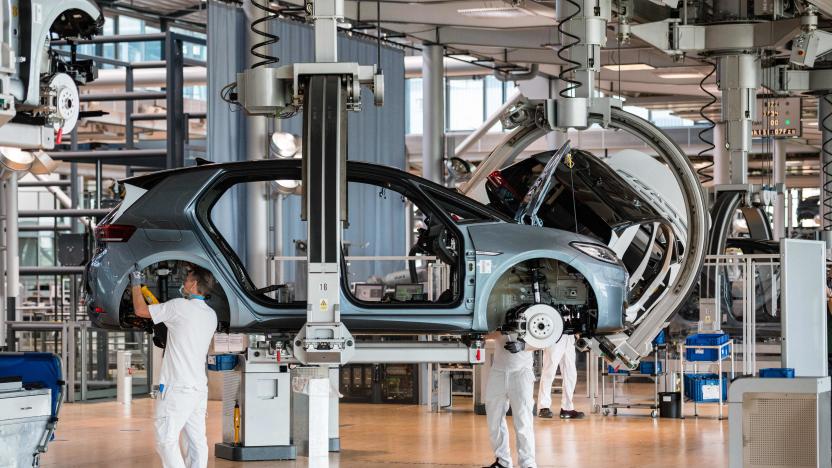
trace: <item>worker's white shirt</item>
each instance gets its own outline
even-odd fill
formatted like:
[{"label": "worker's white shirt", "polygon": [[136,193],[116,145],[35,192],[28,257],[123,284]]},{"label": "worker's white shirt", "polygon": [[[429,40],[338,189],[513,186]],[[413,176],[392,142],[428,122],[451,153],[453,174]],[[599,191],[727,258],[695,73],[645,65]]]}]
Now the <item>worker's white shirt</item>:
[{"label": "worker's white shirt", "polygon": [[154,324],[164,323],[168,329],[167,342],[159,382],[169,388],[176,387],[192,387],[201,389],[207,387],[206,358],[211,340],[217,327],[216,313],[203,300],[178,298],[159,304],[149,305],[149,311]]},{"label": "worker's white shirt", "polygon": [[526,368],[531,369],[533,365],[533,353],[527,351],[523,351],[516,353],[512,353],[503,348],[508,341],[508,335],[501,335],[495,339],[495,351],[492,369],[509,372]]}]

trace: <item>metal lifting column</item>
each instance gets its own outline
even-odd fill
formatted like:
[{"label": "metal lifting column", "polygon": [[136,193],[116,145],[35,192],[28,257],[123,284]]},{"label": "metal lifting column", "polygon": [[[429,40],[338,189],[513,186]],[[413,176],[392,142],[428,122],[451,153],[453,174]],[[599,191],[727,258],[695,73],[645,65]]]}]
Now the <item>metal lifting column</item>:
[{"label": "metal lifting column", "polygon": [[347,362],[355,347],[353,338],[340,321],[340,305],[341,223],[347,220],[346,184],[347,112],[361,109],[360,95],[362,84],[373,89],[376,106],[383,103],[383,78],[374,66],[337,62],[337,23],[343,19],[343,0],[316,0],[311,6],[315,27],[316,63],[303,63],[274,68],[260,66],[237,74],[238,103],[251,115],[262,115],[280,118],[302,109],[304,121],[303,146],[303,219],[307,221],[308,248],[307,299],[307,322],[292,341],[293,356],[305,364],[336,366]]}]

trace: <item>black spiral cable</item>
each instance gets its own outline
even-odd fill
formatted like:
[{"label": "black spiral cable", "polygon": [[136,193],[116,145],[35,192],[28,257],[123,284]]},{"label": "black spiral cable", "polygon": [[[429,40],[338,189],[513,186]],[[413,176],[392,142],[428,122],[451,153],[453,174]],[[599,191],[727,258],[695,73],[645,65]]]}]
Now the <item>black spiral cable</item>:
[{"label": "black spiral cable", "polygon": [[[264,17],[258,18],[251,22],[250,27],[251,32],[263,37],[263,41],[251,45],[249,53],[261,60],[252,64],[251,69],[274,64],[279,62],[279,58],[268,53],[270,46],[279,42],[279,37],[269,32],[268,25],[264,25],[263,29],[257,29],[258,26],[278,18],[280,11],[271,7],[268,3],[260,3],[256,0],[250,0],[252,5],[258,9],[267,13]],[[256,49],[265,49],[265,52],[261,52]]]},{"label": "black spiral cable", "polygon": [[562,98],[569,98],[568,93],[580,87],[580,82],[568,77],[567,75],[580,68],[581,63],[566,57],[562,54],[579,43],[581,38],[568,32],[563,29],[563,25],[567,23],[580,14],[582,9],[581,5],[573,0],[564,0],[568,3],[576,8],[576,11],[571,14],[558,23],[557,29],[561,36],[567,36],[575,42],[560,47],[557,52],[557,56],[562,60],[572,66],[567,68],[562,68],[558,76],[559,79],[569,84],[558,93]]},{"label": "black spiral cable", "polygon": [[825,176],[825,180],[823,186],[824,226],[825,231],[832,230],[832,148],[829,147],[832,143],[832,124],[829,119],[832,119],[832,94],[826,94],[821,97],[827,104],[827,110],[830,112],[820,120],[820,124],[827,137],[822,141],[821,150],[823,154],[823,171]]},{"label": "black spiral cable", "polygon": [[705,136],[706,132],[715,130],[716,122],[714,121],[705,114],[705,110],[714,104],[718,101],[717,97],[705,88],[704,84],[717,71],[716,63],[707,61],[704,62],[712,66],[711,70],[707,75],[703,77],[699,84],[701,90],[710,97],[710,101],[699,108],[699,114],[702,119],[706,121],[709,125],[698,132],[698,139],[708,146],[699,152],[697,156],[701,159],[707,152],[712,152],[710,160],[702,167],[696,171],[700,179],[700,183],[704,184],[713,181],[714,177],[705,173],[706,170],[713,167],[715,154],[712,154],[716,148],[713,139],[713,132],[709,141]]}]

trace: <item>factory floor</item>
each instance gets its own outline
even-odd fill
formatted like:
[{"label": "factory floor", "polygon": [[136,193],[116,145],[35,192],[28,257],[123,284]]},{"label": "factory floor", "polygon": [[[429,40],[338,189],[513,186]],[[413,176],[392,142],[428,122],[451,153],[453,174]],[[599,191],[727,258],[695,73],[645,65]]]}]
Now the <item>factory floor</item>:
[{"label": "factory floor", "polygon": [[[682,420],[650,418],[644,410],[621,410],[617,417],[588,414],[586,420],[535,419],[538,467],[679,467],[683,466],[716,467],[727,466],[728,423],[717,419],[715,406],[699,409],[706,416]],[[470,398],[455,398],[453,409],[437,414],[429,412],[424,406],[394,405],[341,404],[341,452],[330,456],[330,467],[418,467],[433,466],[478,467],[490,464],[493,460],[484,417],[473,414]],[[154,438],[152,426],[153,400],[141,398],[126,406],[113,402],[67,404],[63,407],[56,437],[42,458],[42,467],[160,467],[161,463],[154,451]],[[213,457],[213,445],[221,439],[220,402],[210,401],[207,429],[211,453],[209,467],[301,467],[307,464],[303,457],[293,462],[257,462],[235,463]],[[581,384],[576,395],[576,408],[589,412],[590,403]],[[634,399],[651,391],[652,385],[632,384],[627,397]],[[559,405],[559,396],[553,395],[554,404]],[[691,415],[694,409],[686,406],[686,414]]]}]

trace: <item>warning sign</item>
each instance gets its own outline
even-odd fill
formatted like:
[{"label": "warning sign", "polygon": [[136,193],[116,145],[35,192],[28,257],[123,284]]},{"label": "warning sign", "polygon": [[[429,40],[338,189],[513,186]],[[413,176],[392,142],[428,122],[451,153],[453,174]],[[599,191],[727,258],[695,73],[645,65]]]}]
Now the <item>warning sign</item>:
[{"label": "warning sign", "polygon": [[320,302],[319,307],[322,312],[323,312],[327,311],[328,307],[328,304],[326,300],[325,299],[321,299]]}]

